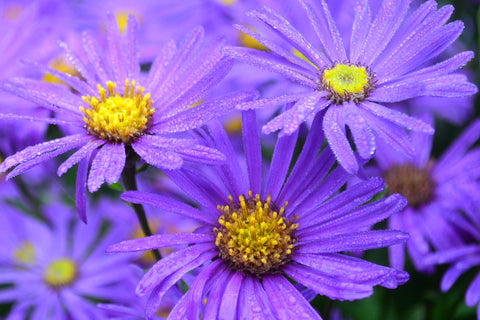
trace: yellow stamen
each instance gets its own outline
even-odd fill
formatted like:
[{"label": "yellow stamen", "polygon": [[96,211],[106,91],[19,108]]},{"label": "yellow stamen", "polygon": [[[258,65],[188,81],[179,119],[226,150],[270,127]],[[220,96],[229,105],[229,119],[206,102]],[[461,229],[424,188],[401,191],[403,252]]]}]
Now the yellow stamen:
[{"label": "yellow stamen", "polygon": [[254,197],[250,190],[246,199],[242,194],[238,198],[238,202],[234,203],[232,197],[229,196],[230,205],[218,206],[222,214],[219,218],[219,226],[213,229],[217,234],[215,242],[220,252],[220,257],[235,269],[245,273],[259,276],[263,274],[278,272],[279,267],[288,262],[296,239],[293,233],[298,225],[293,223],[295,217],[290,220],[278,212],[284,212],[286,203],[279,210],[272,202],[269,195],[266,200],[261,200],[258,194]]},{"label": "yellow stamen", "polygon": [[51,286],[56,288],[61,287],[67,286],[73,282],[76,276],[77,272],[76,264],[72,260],[68,258],[60,258],[51,262],[47,267],[44,273],[43,278],[46,283]]},{"label": "yellow stamen", "polygon": [[363,100],[367,94],[367,90],[371,81],[370,76],[366,68],[361,66],[339,63],[332,68],[323,70],[321,81],[323,85],[323,88],[331,92],[333,100],[337,103],[353,100],[354,101]]},{"label": "yellow stamen", "polygon": [[125,88],[122,96],[117,92],[116,83],[107,80],[107,90],[100,85],[96,85],[99,92],[99,97],[82,96],[82,99],[91,106],[90,110],[80,107],[80,109],[85,115],[84,117],[85,127],[89,133],[103,139],[115,142],[129,143],[134,139],[140,136],[147,128],[147,124],[155,110],[152,106],[152,100],[149,93],[144,94],[144,87],[137,86],[135,90],[135,81],[127,79],[125,84]]}]

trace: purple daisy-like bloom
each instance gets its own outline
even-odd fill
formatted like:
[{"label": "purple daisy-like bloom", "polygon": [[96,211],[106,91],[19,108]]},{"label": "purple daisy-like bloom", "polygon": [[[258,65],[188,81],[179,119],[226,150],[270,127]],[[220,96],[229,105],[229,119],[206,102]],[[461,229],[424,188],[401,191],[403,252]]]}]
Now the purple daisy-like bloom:
[{"label": "purple daisy-like bloom", "polygon": [[126,303],[133,298],[131,283],[125,280],[134,274],[130,265],[134,257],[130,256],[112,256],[103,252],[108,245],[120,239],[123,235],[111,229],[98,238],[103,229],[102,220],[98,216],[92,220],[88,227],[79,221],[71,210],[59,205],[46,208],[49,226],[11,209],[5,210],[2,203],[2,213],[0,217],[5,234],[10,235],[0,237],[2,256],[0,263],[0,303],[14,303],[7,319],[106,319],[103,310],[97,308],[96,304],[92,299],[115,303]]},{"label": "purple daisy-like bloom", "polygon": [[2,89],[49,108],[59,115],[54,119],[41,119],[24,116],[0,115],[5,118],[40,120],[76,129],[77,133],[29,147],[5,159],[0,166],[0,173],[13,168],[6,178],[13,177],[38,164],[75,148],[80,149],[59,166],[57,173],[61,175],[78,162],[76,203],[81,217],[85,221],[85,184],[90,192],[95,192],[104,182],[113,183],[119,179],[126,161],[126,148],[133,151],[148,164],[164,169],[179,169],[185,160],[209,163],[217,163],[225,159],[222,154],[201,144],[186,133],[215,117],[232,111],[237,104],[252,98],[252,93],[238,92],[203,101],[208,90],[225,76],[232,66],[231,59],[225,57],[221,50],[223,43],[222,39],[211,42],[204,41],[202,28],[198,27],[188,34],[178,46],[173,40],[164,45],[146,77],[140,73],[136,45],[136,20],[130,15],[127,27],[122,37],[113,15],[109,14],[106,20],[106,37],[107,47],[104,52],[92,33],[83,33],[84,57],[80,58],[63,44],[67,57],[86,81],[51,68],[34,65],[39,69],[56,77],[75,90],[69,90],[63,86],[21,78],[13,79],[1,85]]},{"label": "purple daisy-like bloom", "polygon": [[[389,227],[410,233],[410,240],[405,244],[397,245],[389,247],[391,267],[403,269],[406,249],[416,269],[422,271],[432,271],[432,266],[424,262],[425,256],[435,251],[457,247],[462,244],[462,238],[458,227],[469,228],[464,219],[456,218],[463,213],[474,220],[478,214],[477,207],[480,202],[479,185],[480,154],[478,148],[469,150],[480,136],[480,121],[477,120],[449,147],[441,157],[434,159],[430,157],[432,146],[433,137],[422,133],[412,133],[412,141],[417,151],[412,160],[392,150],[391,146],[380,146],[376,155],[378,169],[370,168],[369,173],[374,176],[382,175],[387,185],[387,193],[399,193],[406,197],[408,202],[407,207],[398,214],[391,216],[388,221]],[[421,118],[428,123],[432,122],[431,116],[422,115]]]},{"label": "purple daisy-like bloom", "polygon": [[407,202],[398,194],[366,204],[372,197],[383,189],[384,185],[380,177],[359,183],[355,188],[342,192],[338,192],[351,176],[341,167],[332,168],[336,160],[330,149],[326,147],[318,156],[318,151],[323,140],[320,115],[315,119],[302,151],[291,172],[287,175],[297,140],[296,134],[281,137],[276,144],[268,173],[262,170],[261,149],[254,110],[242,113],[244,158],[238,156],[220,124],[212,124],[202,134],[210,146],[217,148],[229,159],[223,166],[206,167],[203,171],[187,167],[166,173],[184,192],[191,206],[171,196],[133,191],[122,194],[122,200],[155,206],[159,209],[197,219],[203,224],[193,233],[161,234],[135,240],[128,240],[110,247],[109,252],[139,251],[172,246],[181,248],[159,261],[148,271],[137,287],[137,295],[148,295],[147,318],[151,319],[165,292],[191,270],[201,267],[200,272],[187,292],[171,312],[168,319],[197,319],[202,315],[204,319],[321,319],[318,314],[292,283],[290,279],[318,293],[334,299],[347,300],[362,299],[371,295],[376,284],[392,289],[408,280],[408,273],[371,263],[343,253],[383,247],[403,242],[409,237],[406,233],[392,230],[367,230],[370,226],[401,210]]},{"label": "purple daisy-like bloom", "polygon": [[267,7],[249,13],[272,31],[264,36],[241,26],[237,27],[272,51],[268,53],[246,48],[225,48],[229,56],[275,72],[307,87],[308,91],[259,100],[241,105],[243,109],[294,102],[294,106],[276,117],[263,127],[265,134],[281,129],[280,135],[288,135],[297,130],[300,124],[322,110],[326,110],[322,125],[326,138],[340,164],[349,172],[357,172],[358,162],[347,137],[346,127],[348,127],[360,158],[368,159],[373,155],[378,141],[382,139],[407,155],[412,155],[414,150],[404,129],[433,133],[433,128],[420,120],[384,106],[384,103],[398,102],[420,96],[454,97],[470,95],[478,91],[476,86],[470,83],[465,75],[455,72],[473,58],[473,52],[462,52],[451,58],[433,65],[428,65],[453,42],[457,39],[463,29],[463,22],[457,21],[445,24],[453,11],[453,6],[445,6],[437,10],[436,1],[428,1],[412,12],[408,14],[409,0],[396,1],[384,0],[375,17],[371,13],[369,1],[360,1],[357,6],[351,33],[349,51],[346,50],[335,22],[324,0],[316,4],[309,0],[299,0],[311,25],[311,34],[302,34],[285,19]]}]

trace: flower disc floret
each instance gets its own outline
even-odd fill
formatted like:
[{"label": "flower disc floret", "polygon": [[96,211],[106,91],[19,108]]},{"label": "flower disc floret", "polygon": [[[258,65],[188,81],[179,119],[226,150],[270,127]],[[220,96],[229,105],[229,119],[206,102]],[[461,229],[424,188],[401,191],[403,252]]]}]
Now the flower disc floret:
[{"label": "flower disc floret", "polygon": [[135,90],[135,81],[127,79],[125,83],[125,87],[123,96],[118,93],[116,89],[116,83],[107,80],[107,90],[100,85],[97,86],[99,97],[82,96],[82,99],[90,105],[91,109],[79,108],[85,115],[83,119],[85,123],[86,130],[91,134],[100,138],[115,142],[129,143],[141,135],[147,128],[147,124],[155,110],[152,106],[153,101],[150,96],[150,93],[144,94],[144,87],[137,86]]},{"label": "flower disc floret", "polygon": [[77,274],[77,268],[75,263],[71,259],[65,258],[59,258],[49,263],[44,273],[43,278],[46,283],[50,286],[54,288],[58,288],[67,286],[72,283],[75,279]]},{"label": "flower disc floret", "polygon": [[278,209],[272,203],[269,195],[264,202],[257,193],[254,198],[250,190],[247,199],[243,195],[239,196],[238,203],[234,203],[232,196],[228,197],[230,204],[225,206],[217,206],[222,213],[218,220],[219,226],[212,230],[217,234],[215,243],[219,250],[221,258],[233,269],[244,273],[259,276],[265,274],[278,272],[279,267],[290,261],[296,239],[294,233],[299,224],[293,223],[295,219],[287,220],[283,213],[288,202]]},{"label": "flower disc floret", "polygon": [[387,190],[388,194],[399,193],[407,199],[409,207],[418,207],[429,202],[433,197],[435,188],[435,184],[430,173],[429,166],[422,168],[418,168],[408,163],[400,165],[394,165],[384,172],[383,177],[387,185]]},{"label": "flower disc floret", "polygon": [[331,68],[323,70],[320,78],[321,84],[321,89],[326,90],[330,92],[329,98],[336,104],[340,104],[346,101],[351,101],[358,102],[364,100],[370,91],[373,83],[373,75],[369,72],[367,68],[361,65],[355,65],[342,63],[338,63]]}]

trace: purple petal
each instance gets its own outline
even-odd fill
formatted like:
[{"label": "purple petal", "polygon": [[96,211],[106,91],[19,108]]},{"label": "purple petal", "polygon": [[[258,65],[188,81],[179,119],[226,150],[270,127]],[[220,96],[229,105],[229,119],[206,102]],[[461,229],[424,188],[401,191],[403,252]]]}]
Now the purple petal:
[{"label": "purple petal", "polygon": [[143,160],[149,164],[162,169],[174,170],[179,168],[183,165],[183,161],[181,157],[176,153],[170,150],[161,148],[154,148],[153,146],[146,143],[142,143],[140,140],[130,144],[135,151]]},{"label": "purple petal", "polygon": [[284,183],[287,172],[289,168],[290,163],[297,140],[298,130],[296,133],[288,136],[281,137],[278,139],[274,150],[268,177],[265,189],[266,193],[272,197],[272,199],[276,199],[279,192]]},{"label": "purple petal", "polygon": [[253,194],[260,194],[262,173],[262,161],[261,146],[257,128],[256,113],[253,111],[242,111],[242,135],[244,150],[248,171],[250,189]]},{"label": "purple petal", "polygon": [[215,242],[215,238],[211,235],[190,233],[176,233],[174,234],[164,234],[154,235],[137,239],[128,240],[109,246],[105,251],[110,253],[117,252],[132,252],[148,250],[181,245],[185,245],[201,243],[211,243]]},{"label": "purple petal", "polygon": [[318,50],[306,39],[302,36],[301,32],[297,30],[285,19],[267,7],[263,7],[261,10],[250,12],[250,15],[255,17],[264,23],[275,33],[281,36],[283,39],[300,52],[318,68],[328,65],[330,61],[322,52]]},{"label": "purple petal", "polygon": [[353,139],[358,152],[360,156],[364,159],[370,159],[375,151],[375,138],[373,134],[371,129],[366,121],[361,115],[358,111],[357,104],[350,102],[348,103],[344,103],[342,108],[344,113],[343,117],[352,134]]},{"label": "purple petal", "polygon": [[383,106],[378,104],[367,101],[364,101],[359,105],[363,108],[371,112],[375,115],[395,123],[408,129],[433,134],[434,130],[432,126],[416,118],[408,116],[404,113]]},{"label": "purple petal", "polygon": [[472,282],[469,287],[466,293],[465,300],[466,305],[470,307],[471,307],[476,304],[480,301],[480,274],[477,274],[477,275]]},{"label": "purple petal", "polygon": [[199,318],[201,310],[204,306],[204,297],[206,296],[208,289],[208,284],[212,283],[217,279],[219,275],[224,273],[226,269],[221,258],[214,261],[197,275],[192,285],[187,293],[188,297],[187,302],[186,302],[189,306],[194,319]]},{"label": "purple petal", "polygon": [[237,304],[240,308],[239,299],[239,294],[242,287],[244,277],[241,272],[235,272],[230,278],[228,283],[225,288],[225,291],[221,300],[218,314],[219,318],[227,320],[234,320],[238,318],[237,309]]},{"label": "purple petal", "polygon": [[257,319],[273,320],[277,319],[272,310],[269,300],[263,288],[260,284],[258,279],[251,276],[245,278],[242,285],[241,296],[240,296],[242,308],[238,308],[239,310],[239,319]]},{"label": "purple petal", "polygon": [[91,154],[82,158],[79,163],[77,171],[76,183],[75,202],[76,209],[79,216],[81,220],[85,223],[87,223],[86,209],[87,205],[86,191],[87,185],[87,177],[88,169],[90,162]]},{"label": "purple petal", "polygon": [[281,275],[267,275],[262,278],[263,286],[273,307],[273,311],[277,314],[277,318],[282,319],[322,319],[319,315],[291,283]]},{"label": "purple petal", "polygon": [[371,23],[371,19],[370,6],[367,0],[362,0],[363,4],[355,7],[355,15],[353,24],[352,29],[350,49],[350,61],[358,61],[359,57],[363,50],[365,45],[365,40],[368,34]]},{"label": "purple petal", "polygon": [[[306,12],[312,27],[323,46],[323,48],[332,62],[339,61],[343,61],[347,60],[345,49],[339,32],[334,20],[333,19],[326,3],[324,0],[321,1],[321,5],[314,5],[311,0],[301,0],[300,2]],[[321,6],[320,10],[316,9]]]},{"label": "purple petal", "polygon": [[248,48],[242,48],[239,47],[235,48],[225,48],[225,53],[236,60],[243,61],[259,68],[266,70],[272,71],[302,85],[312,88],[318,87],[318,85],[312,77],[312,72],[309,70],[284,59],[273,55],[272,54]]},{"label": "purple petal", "polygon": [[124,143],[107,143],[100,148],[100,149],[93,160],[88,179],[88,190],[93,193],[98,190],[98,189],[105,180],[108,183],[114,183],[119,179],[125,164],[126,159]]},{"label": "purple petal", "polygon": [[323,123],[323,129],[330,148],[335,155],[340,165],[349,173],[354,173],[358,171],[358,164],[355,156],[346,137],[344,120],[340,118],[341,114],[341,110],[338,110],[343,106],[334,105],[330,105],[325,115]]},{"label": "purple petal", "polygon": [[322,295],[325,295],[332,299],[345,300],[353,300],[365,298],[374,293],[371,285],[361,284],[342,281],[344,279],[332,278],[321,274],[314,269],[293,263],[289,264],[284,266],[282,269],[286,274],[296,281]]},{"label": "purple petal", "polygon": [[364,50],[358,59],[367,65],[371,65],[374,60],[384,49],[388,44],[390,40],[398,29],[408,9],[410,0],[388,0],[383,1],[380,9],[370,28],[369,32],[365,40]]},{"label": "purple petal", "polygon": [[77,151],[73,154],[65,161],[61,164],[57,170],[57,175],[62,176],[66,171],[83,159],[89,155],[97,148],[106,143],[106,140],[102,140],[98,139],[100,140],[94,140],[90,141]]},{"label": "purple petal", "polygon": [[[297,235],[302,237],[303,241],[315,240],[332,235],[340,234],[340,236],[345,235],[354,230],[362,230],[363,228],[367,228],[380,221],[387,218],[393,214],[398,212],[404,208],[407,204],[406,199],[398,194],[394,194],[380,201],[372,202],[359,207],[349,212],[339,215],[335,218],[326,222],[321,222],[315,225],[304,228],[301,224],[298,229]],[[321,217],[323,211],[318,210],[319,217]],[[311,219],[316,219],[316,215],[312,215]]]},{"label": "purple petal", "polygon": [[[306,211],[297,220],[302,229],[320,223],[331,220],[343,215],[347,212],[367,202],[376,194],[382,191],[385,186],[383,179],[376,177],[356,184],[348,188],[344,191],[333,196],[323,203],[320,203]],[[323,213],[314,217],[308,214],[313,209]]]},{"label": "purple petal", "polygon": [[399,231],[387,230],[372,230],[374,231],[355,232],[351,232],[347,234],[343,234],[332,236],[328,238],[321,238],[321,241],[318,240],[300,244],[296,249],[298,253],[330,253],[346,251],[358,251],[385,247],[403,242],[404,242],[409,238],[408,234]]},{"label": "purple petal", "polygon": [[229,113],[236,109],[234,108],[241,103],[253,99],[255,94],[248,92],[234,92],[206,102],[189,109],[183,111],[170,118],[165,119],[155,124],[151,131],[157,133],[163,133],[182,132],[197,128],[209,121],[215,118]]},{"label": "purple petal", "polygon": [[[217,250],[211,250],[215,248],[215,244],[213,243],[200,243],[172,253],[163,258],[159,261],[147,272],[138,285],[136,291],[137,294],[142,296],[151,291],[166,280],[170,279],[170,276],[174,274],[179,270],[183,271],[183,267],[190,264],[207,252],[208,254],[202,263],[207,260],[218,254]],[[194,267],[184,271],[187,272],[196,267]]]}]

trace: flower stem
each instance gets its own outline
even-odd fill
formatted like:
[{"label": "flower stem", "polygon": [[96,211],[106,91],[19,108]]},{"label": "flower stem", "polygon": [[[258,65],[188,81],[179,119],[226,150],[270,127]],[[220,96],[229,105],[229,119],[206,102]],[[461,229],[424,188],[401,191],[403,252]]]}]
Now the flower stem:
[{"label": "flower stem", "polygon": [[[127,159],[122,175],[123,184],[126,191],[137,191],[136,174],[136,165],[137,157],[131,148],[130,150],[127,150]],[[144,208],[141,204],[137,204],[131,203],[131,205],[134,210],[136,214],[142,230],[145,236],[150,236],[152,235],[145,212]],[[161,258],[161,254],[158,250],[152,249],[152,253],[158,262]]]}]

